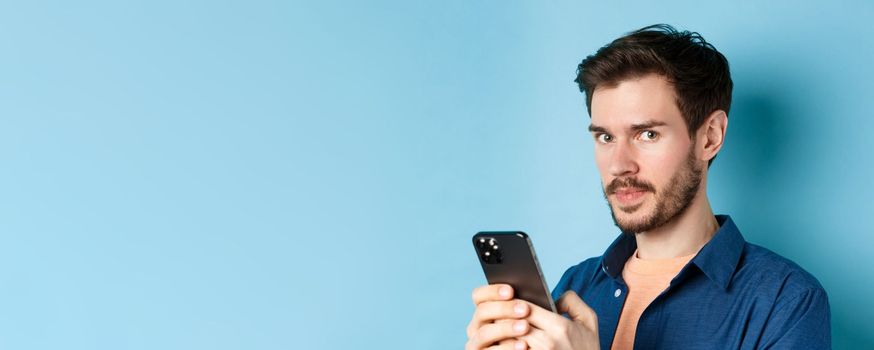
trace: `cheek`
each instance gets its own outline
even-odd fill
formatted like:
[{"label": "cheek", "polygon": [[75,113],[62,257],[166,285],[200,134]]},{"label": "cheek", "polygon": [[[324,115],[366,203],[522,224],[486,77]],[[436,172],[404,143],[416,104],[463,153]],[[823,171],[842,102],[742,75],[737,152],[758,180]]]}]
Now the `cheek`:
[{"label": "cheek", "polygon": [[676,147],[666,147],[662,149],[656,148],[641,151],[641,156],[639,159],[641,170],[641,175],[643,179],[647,179],[655,184],[662,187],[669,182],[686,160],[688,152],[688,148],[681,147],[674,145]]}]

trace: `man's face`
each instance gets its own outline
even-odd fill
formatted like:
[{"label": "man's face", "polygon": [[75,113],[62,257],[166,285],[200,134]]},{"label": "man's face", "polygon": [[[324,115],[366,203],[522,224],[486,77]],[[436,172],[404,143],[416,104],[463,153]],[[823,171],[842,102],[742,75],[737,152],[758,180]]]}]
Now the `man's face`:
[{"label": "man's face", "polygon": [[639,233],[651,230],[671,221],[689,207],[698,191],[704,169],[703,164],[696,159],[694,152],[694,141],[690,137],[681,112],[677,106],[674,89],[663,76],[653,74],[624,81],[614,87],[600,87],[595,90],[591,104],[592,123],[590,130],[595,140],[595,157],[602,181],[603,189],[616,225],[625,232]]}]

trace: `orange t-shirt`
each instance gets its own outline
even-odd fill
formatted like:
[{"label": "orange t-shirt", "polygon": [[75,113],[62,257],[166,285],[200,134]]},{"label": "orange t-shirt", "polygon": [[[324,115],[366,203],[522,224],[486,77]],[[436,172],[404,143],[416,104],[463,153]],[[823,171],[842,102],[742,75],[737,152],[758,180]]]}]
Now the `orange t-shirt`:
[{"label": "orange t-shirt", "polygon": [[628,287],[628,293],[621,314],[611,349],[615,350],[622,349],[633,349],[636,330],[640,316],[649,304],[662,292],[668,287],[670,282],[679,272],[697,253],[669,259],[645,260],[638,258],[638,252],[636,251],[625,264],[622,272],[622,276]]}]

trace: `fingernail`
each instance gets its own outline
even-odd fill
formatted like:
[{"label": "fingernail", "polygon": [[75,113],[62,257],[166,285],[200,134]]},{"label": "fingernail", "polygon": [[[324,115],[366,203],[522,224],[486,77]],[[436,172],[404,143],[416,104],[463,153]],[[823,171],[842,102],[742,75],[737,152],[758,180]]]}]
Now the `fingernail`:
[{"label": "fingernail", "polygon": [[499,294],[503,297],[509,297],[511,293],[511,291],[509,287],[501,287],[499,290]]},{"label": "fingernail", "polygon": [[526,322],[524,321],[517,321],[516,323],[515,321],[514,327],[513,327],[515,331],[520,332],[520,333],[524,331],[526,327]]},{"label": "fingernail", "polygon": [[526,311],[526,305],[523,303],[519,303],[514,306],[514,312],[518,315],[524,315]]},{"label": "fingernail", "polygon": [[520,350],[525,350],[526,348],[527,347],[525,342],[521,341],[517,341],[515,344],[515,349]]}]

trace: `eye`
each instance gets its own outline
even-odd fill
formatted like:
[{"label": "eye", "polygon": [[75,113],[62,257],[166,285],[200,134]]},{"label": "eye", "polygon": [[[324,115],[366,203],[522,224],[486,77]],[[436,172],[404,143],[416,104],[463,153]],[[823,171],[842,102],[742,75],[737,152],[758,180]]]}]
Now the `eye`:
[{"label": "eye", "polygon": [[597,141],[598,142],[603,144],[604,143],[608,143],[612,141],[613,141],[613,137],[611,135],[604,133],[600,133],[595,136]]},{"label": "eye", "polygon": [[646,131],[642,131],[639,135],[642,140],[647,141],[653,141],[657,139],[659,135],[658,132],[657,132],[650,130],[644,130]]}]

